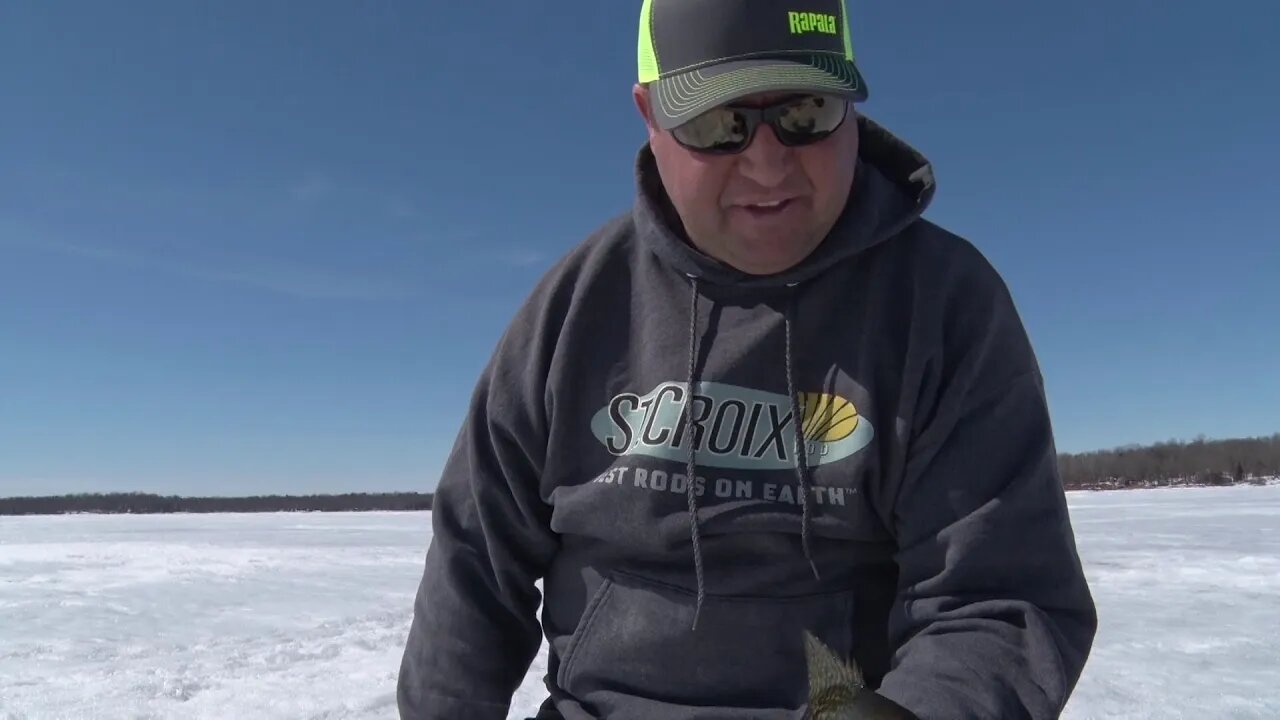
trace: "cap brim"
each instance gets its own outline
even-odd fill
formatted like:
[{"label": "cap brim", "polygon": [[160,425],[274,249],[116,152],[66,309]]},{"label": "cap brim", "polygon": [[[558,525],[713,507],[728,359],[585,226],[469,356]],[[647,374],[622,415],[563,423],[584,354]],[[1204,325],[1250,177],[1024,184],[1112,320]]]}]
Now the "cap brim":
[{"label": "cap brim", "polygon": [[827,55],[805,55],[782,58],[762,58],[732,61],[659,78],[652,86],[653,109],[657,125],[664,130],[669,130],[716,106],[760,92],[811,92],[838,95],[859,103],[867,98],[867,88],[861,74],[854,63],[842,57]]}]

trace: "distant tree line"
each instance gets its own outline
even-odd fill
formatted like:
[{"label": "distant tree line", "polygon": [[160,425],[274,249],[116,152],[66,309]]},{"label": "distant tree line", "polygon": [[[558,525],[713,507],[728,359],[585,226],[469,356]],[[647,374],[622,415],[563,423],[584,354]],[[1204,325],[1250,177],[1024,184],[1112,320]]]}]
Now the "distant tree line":
[{"label": "distant tree line", "polygon": [[357,493],[301,496],[275,495],[240,497],[184,497],[139,493],[81,494],[56,496],[0,498],[0,515],[87,513],[198,513],[378,511],[418,511],[431,509],[433,496],[428,493]]},{"label": "distant tree line", "polygon": [[1207,440],[1202,436],[1193,441],[1170,441],[1147,446],[1134,446],[1077,454],[1061,454],[1058,462],[1066,489],[1098,489],[1186,485],[1225,485],[1261,482],[1268,478],[1280,477],[1280,433],[1267,437],[1215,440]]},{"label": "distant tree line", "polygon": [[[1066,489],[1108,489],[1184,485],[1224,485],[1248,483],[1280,477],[1280,433],[1267,437],[1218,440],[1170,441],[1148,446],[1132,446],[1084,453],[1059,455],[1059,468]],[[182,497],[140,493],[80,494],[56,496],[0,498],[0,515],[84,513],[209,513],[248,512],[419,511],[432,509],[432,493],[356,493],[300,496],[278,495],[239,497]]]}]

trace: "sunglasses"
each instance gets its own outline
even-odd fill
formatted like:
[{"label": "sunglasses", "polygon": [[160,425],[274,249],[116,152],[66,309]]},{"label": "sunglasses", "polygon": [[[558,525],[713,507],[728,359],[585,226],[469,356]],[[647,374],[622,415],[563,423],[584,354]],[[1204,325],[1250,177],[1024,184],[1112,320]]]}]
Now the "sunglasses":
[{"label": "sunglasses", "polygon": [[718,106],[673,129],[671,134],[682,146],[701,153],[718,154],[732,154],[740,152],[749,146],[759,126],[765,124],[772,128],[780,143],[789,147],[799,147],[817,142],[829,136],[841,126],[847,115],[848,103],[842,99],[819,95],[810,95],[786,100],[764,107],[752,107],[732,105]]}]

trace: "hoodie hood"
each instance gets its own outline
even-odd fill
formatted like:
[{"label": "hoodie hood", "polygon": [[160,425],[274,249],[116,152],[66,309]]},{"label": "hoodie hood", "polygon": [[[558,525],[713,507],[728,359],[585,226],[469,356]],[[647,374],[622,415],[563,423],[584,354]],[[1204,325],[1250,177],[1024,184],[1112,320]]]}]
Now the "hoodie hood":
[{"label": "hoodie hood", "polygon": [[[650,144],[640,150],[636,165],[638,194],[634,215],[640,241],[647,244],[660,259],[689,279],[687,388],[693,393],[699,384],[698,351],[698,306],[701,283],[752,288],[793,288],[861,252],[893,237],[922,214],[933,196],[935,186],[931,166],[923,155],[866,117],[859,115],[859,153],[849,200],[825,240],[806,258],[784,272],[762,276],[746,273],[701,252],[687,240],[663,187]],[[788,294],[785,315],[785,353],[781,359],[792,417],[802,417],[802,406],[795,386],[793,329],[796,319],[796,291]],[[692,481],[686,490],[697,598],[693,621],[694,631],[706,596],[696,493]],[[816,580],[821,576],[811,550],[810,527],[811,511],[809,499],[810,473],[804,453],[797,453],[796,473],[801,510],[801,535],[803,552]],[[691,423],[685,423],[683,443],[687,450],[686,477],[697,477],[697,450]],[[795,448],[806,444],[798,423],[792,423]]]},{"label": "hoodie hood", "polygon": [[713,284],[763,288],[791,285],[810,279],[837,264],[892,237],[922,214],[931,202],[935,189],[931,164],[922,154],[867,117],[859,114],[859,154],[849,201],[826,238],[809,256],[788,270],[770,275],[754,275],[743,272],[703,253],[688,241],[663,188],[651,147],[647,142],[639,152],[635,166],[637,193],[633,214],[639,237],[664,262],[683,275]]}]

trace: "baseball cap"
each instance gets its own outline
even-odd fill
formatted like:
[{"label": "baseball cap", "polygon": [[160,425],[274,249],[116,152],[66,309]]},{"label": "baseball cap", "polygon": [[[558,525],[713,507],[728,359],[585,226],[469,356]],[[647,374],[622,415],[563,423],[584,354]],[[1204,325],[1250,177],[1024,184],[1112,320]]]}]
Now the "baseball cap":
[{"label": "baseball cap", "polygon": [[638,81],[651,84],[655,122],[663,129],[670,129],[713,107],[754,93],[774,91],[814,92],[835,95],[860,103],[868,97],[866,84],[855,63],[845,0],[643,0],[640,16],[638,44]]}]

